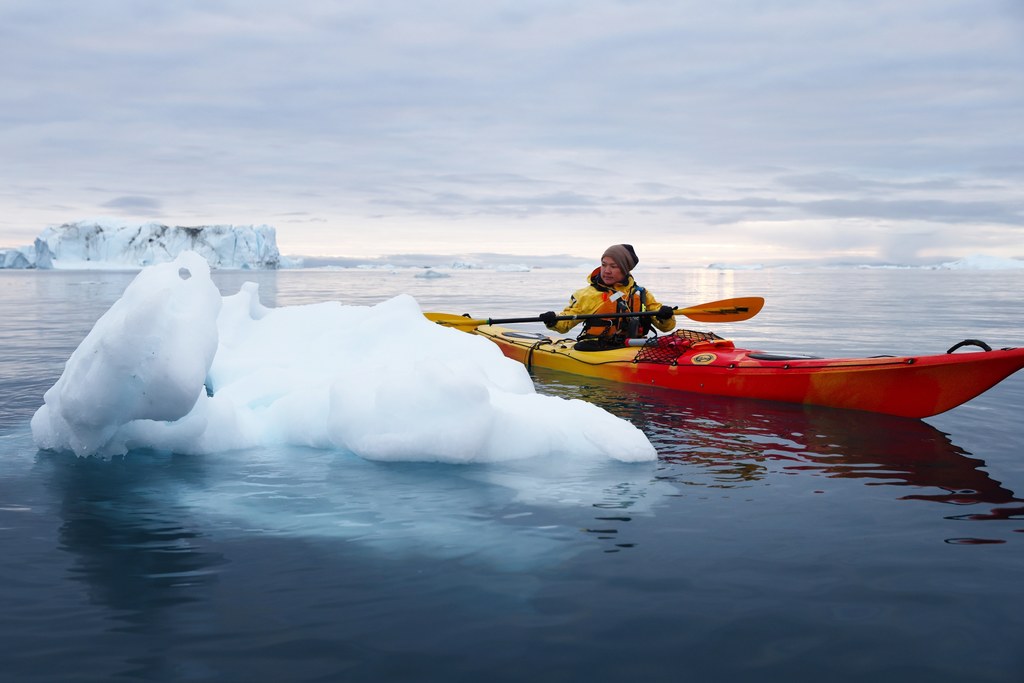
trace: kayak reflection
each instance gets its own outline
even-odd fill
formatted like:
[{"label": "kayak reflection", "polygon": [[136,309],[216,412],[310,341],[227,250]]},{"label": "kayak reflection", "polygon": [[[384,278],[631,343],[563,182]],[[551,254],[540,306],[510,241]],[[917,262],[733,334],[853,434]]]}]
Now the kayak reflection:
[{"label": "kayak reflection", "polygon": [[[761,480],[774,471],[811,474],[830,478],[863,479],[866,485],[906,486],[916,490],[905,493],[900,499],[929,501],[957,505],[1004,505],[1024,502],[983,470],[984,463],[950,441],[947,435],[923,421],[870,413],[761,401],[689,394],[588,379],[584,385],[560,373],[539,369],[533,371],[540,392],[592,402],[641,428],[655,446],[663,463],[696,464],[713,471],[715,486],[730,487]],[[972,518],[1006,518],[1021,509],[1017,506]]]}]

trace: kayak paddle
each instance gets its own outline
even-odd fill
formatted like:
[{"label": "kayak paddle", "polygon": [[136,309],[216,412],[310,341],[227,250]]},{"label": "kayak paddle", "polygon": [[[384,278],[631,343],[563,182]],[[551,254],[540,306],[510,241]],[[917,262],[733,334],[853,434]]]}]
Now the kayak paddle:
[{"label": "kayak paddle", "polygon": [[[752,318],[762,309],[764,302],[763,297],[742,297],[716,301],[682,309],[674,309],[674,315],[682,315],[700,322],[737,322]],[[493,318],[479,319],[445,313],[427,312],[423,314],[430,320],[442,325],[459,328],[473,328],[483,325],[532,322],[543,322],[539,316],[510,318]],[[558,316],[554,319],[560,321],[570,320],[577,321],[593,319],[632,318],[657,316],[657,311],[598,314],[585,314]]]}]

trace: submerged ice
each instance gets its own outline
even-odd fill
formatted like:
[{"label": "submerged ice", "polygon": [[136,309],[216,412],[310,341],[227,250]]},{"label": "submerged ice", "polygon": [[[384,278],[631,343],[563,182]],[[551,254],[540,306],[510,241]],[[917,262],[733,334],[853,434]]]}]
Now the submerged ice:
[{"label": "submerged ice", "polygon": [[206,259],[188,251],[172,262],[144,268],[69,358],[61,378],[47,392],[32,421],[33,438],[40,449],[112,456],[137,448],[199,454],[273,445],[289,445],[348,450],[366,459],[435,461],[457,463],[500,461],[536,457],[600,457],[628,461],[652,460],[657,454],[639,429],[591,404],[537,394],[524,367],[506,358],[487,340],[433,324],[424,318],[415,300],[405,294],[372,307],[346,306],[336,302],[276,308],[262,306],[255,283],[246,283],[236,295],[222,296],[212,280]]}]

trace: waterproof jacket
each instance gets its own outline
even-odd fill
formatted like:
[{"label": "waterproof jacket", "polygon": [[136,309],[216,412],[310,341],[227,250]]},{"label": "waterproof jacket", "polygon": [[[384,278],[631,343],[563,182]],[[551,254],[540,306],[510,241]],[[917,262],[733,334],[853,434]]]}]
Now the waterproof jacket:
[{"label": "waterproof jacket", "polygon": [[[638,286],[632,276],[628,276],[625,282],[618,283],[613,287],[606,286],[600,279],[600,268],[596,268],[588,277],[588,285],[572,294],[569,305],[560,313],[564,316],[599,313],[656,311],[662,306],[649,291]],[[549,328],[563,334],[584,321],[582,335],[609,339],[646,336],[652,325],[663,332],[671,331],[676,325],[674,316],[664,321],[651,316],[639,318],[613,318],[606,321],[599,320],[577,321],[558,321]]]}]

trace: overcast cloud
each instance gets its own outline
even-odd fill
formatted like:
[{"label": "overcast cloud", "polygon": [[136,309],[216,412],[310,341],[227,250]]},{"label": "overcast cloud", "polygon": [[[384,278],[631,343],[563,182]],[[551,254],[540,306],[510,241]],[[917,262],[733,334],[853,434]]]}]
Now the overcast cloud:
[{"label": "overcast cloud", "polygon": [[283,253],[361,256],[411,252],[597,255],[611,242],[631,241],[649,261],[742,262],[792,259],[931,262],[978,253],[1024,258],[1024,5],[1018,0],[618,1],[210,0],[2,0],[0,21],[0,247],[26,244],[47,225],[96,216],[183,224],[268,223],[276,226]]}]

